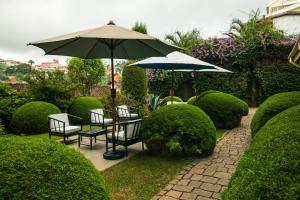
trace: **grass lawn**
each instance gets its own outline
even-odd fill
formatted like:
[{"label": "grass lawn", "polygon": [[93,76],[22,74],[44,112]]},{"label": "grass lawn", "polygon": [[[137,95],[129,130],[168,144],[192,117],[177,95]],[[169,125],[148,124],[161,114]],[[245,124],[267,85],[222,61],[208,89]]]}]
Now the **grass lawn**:
[{"label": "grass lawn", "polygon": [[217,139],[221,138],[223,135],[227,130],[223,129],[217,129],[217,132],[216,133]]},{"label": "grass lawn", "polygon": [[164,158],[156,156],[150,156],[147,152],[143,152],[136,155],[131,158],[120,163],[106,170],[101,174],[103,174],[109,189],[111,199],[118,200],[149,200],[168,184],[172,180],[176,174],[182,170],[182,167],[189,163],[192,159],[174,158]]}]

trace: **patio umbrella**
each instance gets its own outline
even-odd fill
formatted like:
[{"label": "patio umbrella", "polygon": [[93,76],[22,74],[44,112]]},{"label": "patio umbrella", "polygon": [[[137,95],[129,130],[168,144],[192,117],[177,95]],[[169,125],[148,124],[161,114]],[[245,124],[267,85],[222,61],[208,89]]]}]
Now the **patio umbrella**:
[{"label": "patio umbrella", "polygon": [[167,57],[154,57],[148,58],[138,62],[132,64],[129,66],[135,66],[143,68],[157,69],[161,69],[168,70],[172,71],[172,78],[171,99],[171,100],[173,104],[173,100],[172,98],[174,94],[174,89],[173,85],[174,79],[174,72],[176,71],[185,72],[189,72],[193,71],[198,72],[232,72],[230,71],[217,66],[200,60],[193,57],[177,51],[175,51],[165,56]]},{"label": "patio umbrella", "polygon": [[116,91],[114,85],[114,58],[121,59],[130,59],[143,58],[153,56],[165,56],[169,53],[179,49],[178,47],[172,46],[165,43],[156,38],[115,25],[111,20],[107,25],[100,27],[51,38],[35,42],[29,43],[29,45],[34,45],[44,50],[46,55],[60,55],[77,57],[86,59],[101,58],[111,58],[111,64],[112,86],[111,93],[113,109],[113,127],[112,131],[113,147],[113,151],[106,152],[103,157],[107,159],[116,159],[124,157],[124,152],[116,151],[115,144],[115,103]]}]

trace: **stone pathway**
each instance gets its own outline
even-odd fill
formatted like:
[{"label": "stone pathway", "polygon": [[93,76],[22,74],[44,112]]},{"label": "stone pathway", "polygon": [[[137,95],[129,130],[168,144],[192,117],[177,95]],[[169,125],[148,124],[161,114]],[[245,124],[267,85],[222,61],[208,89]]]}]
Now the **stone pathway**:
[{"label": "stone pathway", "polygon": [[179,173],[174,180],[169,183],[166,187],[155,196],[152,200],[173,200],[177,199],[188,200],[198,200],[221,199],[221,194],[227,186],[231,176],[239,162],[239,161],[250,141],[251,137],[250,124],[252,117],[255,113],[255,109],[250,109],[248,116],[243,117],[240,127],[231,130],[226,132],[225,136],[218,141],[213,154],[208,157],[196,160]]}]

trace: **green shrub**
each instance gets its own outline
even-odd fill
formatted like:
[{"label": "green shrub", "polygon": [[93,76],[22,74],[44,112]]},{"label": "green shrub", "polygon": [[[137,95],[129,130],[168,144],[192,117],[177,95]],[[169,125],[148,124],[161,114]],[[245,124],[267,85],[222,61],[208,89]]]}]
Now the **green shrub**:
[{"label": "green shrub", "polygon": [[88,124],[90,123],[89,110],[97,108],[101,108],[103,107],[101,102],[94,97],[80,97],[76,98],[72,101],[70,106],[69,109],[69,113],[76,116],[83,118],[83,122],[86,124]]},{"label": "green shrub", "polygon": [[28,137],[14,136],[16,137],[0,137],[0,158],[1,162],[0,169],[0,194],[1,198],[6,199],[79,199],[108,199],[108,195],[106,191],[106,187],[100,172],[95,169],[91,162],[87,160],[78,152],[54,141],[50,141],[43,139]]},{"label": "green shrub", "polygon": [[161,107],[153,112],[151,114],[145,121],[142,127],[142,136],[150,152],[157,154],[168,155],[185,155],[190,156],[192,155],[197,156],[208,155],[212,153],[216,143],[216,130],[210,118],[200,109],[195,106],[184,104],[174,104]]},{"label": "green shrub", "polygon": [[52,104],[45,102],[40,101],[36,101],[34,102],[27,103],[16,109],[16,110],[13,114],[11,122],[11,126],[14,132],[20,134],[22,133],[27,134],[37,134],[46,132],[49,130],[48,125],[48,115],[52,114],[59,113],[61,112],[58,107]]},{"label": "green shrub", "polygon": [[226,200],[247,199],[251,200],[256,199],[289,200],[294,200],[299,199],[300,184],[300,164],[299,160],[300,154],[299,148],[300,142],[300,105],[288,109],[275,116],[266,123],[259,131],[254,138],[250,146],[242,158],[235,173],[232,177],[228,188],[223,194],[223,199]]},{"label": "green shrub", "polygon": [[187,102],[189,104],[194,105],[195,102],[197,98],[197,96],[193,96],[189,98]]},{"label": "green shrub", "polygon": [[162,100],[161,105],[166,105],[168,101],[172,101],[173,100],[175,102],[183,102],[183,100],[179,97],[175,96],[171,97],[173,96],[166,96],[168,97],[164,97]]},{"label": "green shrub", "polygon": [[126,66],[124,68],[122,74],[122,91],[127,95],[131,97],[135,100],[139,102],[145,102],[145,100],[147,93],[147,79],[145,69],[144,69],[137,67],[132,67],[127,65],[132,63],[128,62]]},{"label": "green shrub", "polygon": [[217,128],[228,129],[234,128],[239,125],[242,117],[244,115],[248,112],[248,107],[246,103],[236,97],[232,95],[220,92],[214,91],[206,92],[204,94],[200,94],[195,103],[195,105],[202,109],[212,120]]},{"label": "green shrub", "polygon": [[4,125],[3,127],[2,122],[0,118],[0,136],[5,134],[4,129]]},{"label": "green shrub", "polygon": [[255,114],[252,120],[251,125],[252,134],[255,135],[264,124],[270,119],[274,116],[283,111],[293,106],[300,104],[300,92],[295,91],[295,92],[280,93],[272,96],[270,97],[261,104]]}]

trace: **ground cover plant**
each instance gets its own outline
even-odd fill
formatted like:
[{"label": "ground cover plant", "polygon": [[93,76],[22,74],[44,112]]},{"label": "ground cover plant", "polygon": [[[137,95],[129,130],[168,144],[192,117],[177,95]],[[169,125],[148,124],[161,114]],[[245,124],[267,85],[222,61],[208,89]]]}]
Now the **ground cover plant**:
[{"label": "ground cover plant", "polygon": [[300,184],[300,165],[299,161],[300,153],[299,149],[300,141],[300,105],[290,108],[278,114],[268,121],[256,134],[250,146],[242,158],[238,166],[236,171],[232,177],[228,188],[223,195],[224,200],[246,199],[252,200],[252,199],[293,200],[299,199]]}]

